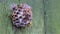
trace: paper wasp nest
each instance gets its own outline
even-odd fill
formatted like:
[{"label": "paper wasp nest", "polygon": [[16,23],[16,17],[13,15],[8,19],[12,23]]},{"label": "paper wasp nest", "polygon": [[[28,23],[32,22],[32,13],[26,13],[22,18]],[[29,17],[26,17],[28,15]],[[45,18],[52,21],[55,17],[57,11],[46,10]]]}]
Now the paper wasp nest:
[{"label": "paper wasp nest", "polygon": [[10,7],[10,8],[12,11],[11,18],[14,26],[19,27],[24,27],[29,24],[30,24],[30,23],[32,19],[32,14],[31,7],[30,6],[26,4],[22,4],[18,5],[16,4],[12,4]]}]

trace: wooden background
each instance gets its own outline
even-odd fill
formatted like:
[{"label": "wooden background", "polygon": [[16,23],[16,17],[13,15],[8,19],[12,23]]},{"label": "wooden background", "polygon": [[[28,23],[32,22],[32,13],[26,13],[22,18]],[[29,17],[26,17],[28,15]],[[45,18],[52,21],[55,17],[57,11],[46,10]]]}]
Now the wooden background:
[{"label": "wooden background", "polygon": [[60,34],[60,0],[19,0],[21,1],[17,0],[0,0],[0,34],[14,34],[14,31],[12,30],[11,21],[9,18],[10,13],[11,11],[9,9],[10,4],[15,3],[19,4],[20,3],[25,3],[29,4],[32,8],[33,18],[32,23],[32,27],[27,29],[21,30],[17,33],[20,34]]}]

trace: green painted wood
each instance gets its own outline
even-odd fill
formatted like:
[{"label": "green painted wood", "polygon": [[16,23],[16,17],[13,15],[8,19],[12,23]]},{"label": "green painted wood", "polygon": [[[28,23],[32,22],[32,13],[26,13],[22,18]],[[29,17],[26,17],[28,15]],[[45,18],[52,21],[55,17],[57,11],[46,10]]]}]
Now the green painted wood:
[{"label": "green painted wood", "polygon": [[60,0],[46,0],[46,9],[45,7],[46,11],[46,19],[47,17],[46,22],[47,20],[46,24],[47,28],[45,29],[47,29],[47,33],[45,34],[60,34]]},{"label": "green painted wood", "polygon": [[[28,28],[29,29],[19,30],[18,34],[44,34],[44,22],[42,12],[43,9],[41,8],[43,7],[42,4],[43,4],[42,1],[43,0],[20,0],[20,3],[26,3],[30,5],[31,5],[32,9],[33,13],[32,11],[33,14],[32,27]],[[9,8],[10,4],[15,3],[19,4],[19,1],[17,0],[0,0],[1,1],[0,4],[0,34],[14,34],[14,31],[12,29],[11,20],[9,18],[10,12]]]},{"label": "green painted wood", "polygon": [[[19,1],[21,3],[25,3],[29,4],[32,8],[32,9],[33,13],[32,11],[33,14],[32,27],[31,27],[27,29],[19,30],[18,34],[45,34],[44,31],[44,20],[43,16],[44,18],[43,13],[43,0],[19,0],[21,1],[17,0],[0,0],[0,34],[14,34],[14,31],[12,29],[11,20],[9,18],[10,12],[9,8],[10,4],[15,3],[19,4]],[[60,24],[60,20],[59,22],[60,18],[60,14],[59,16],[60,12],[60,3],[59,5],[60,1],[59,3],[60,0],[45,0],[45,6],[46,16],[45,14],[46,18],[46,34],[60,34],[60,26],[59,28]]]},{"label": "green painted wood", "polygon": [[13,0],[0,0],[1,1],[0,4],[1,8],[0,6],[0,34],[13,34],[13,32],[11,24],[11,20],[9,18],[10,13],[9,8],[9,6],[10,4],[15,2],[16,3],[17,2],[18,4],[17,0],[16,2]]}]

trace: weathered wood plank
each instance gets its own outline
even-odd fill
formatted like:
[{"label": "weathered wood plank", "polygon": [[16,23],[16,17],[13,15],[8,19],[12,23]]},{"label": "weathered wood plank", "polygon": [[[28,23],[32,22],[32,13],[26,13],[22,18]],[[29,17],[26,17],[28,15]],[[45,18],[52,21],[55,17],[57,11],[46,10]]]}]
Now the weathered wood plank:
[{"label": "weathered wood plank", "polygon": [[[42,0],[21,0],[20,3],[26,3],[32,6],[33,16],[33,20],[32,27],[28,29],[23,30],[19,30],[21,31],[17,33],[22,34],[43,34],[43,23],[44,25],[43,21],[43,17],[41,11],[42,13]],[[0,3],[0,34],[14,34],[13,29],[12,31],[11,21],[8,16],[10,15],[9,6],[10,4],[15,3],[19,4],[19,1],[17,0],[2,0]]]},{"label": "weathered wood plank", "polygon": [[60,0],[46,0],[46,11],[47,23],[46,22],[47,28],[47,34],[60,34]]}]

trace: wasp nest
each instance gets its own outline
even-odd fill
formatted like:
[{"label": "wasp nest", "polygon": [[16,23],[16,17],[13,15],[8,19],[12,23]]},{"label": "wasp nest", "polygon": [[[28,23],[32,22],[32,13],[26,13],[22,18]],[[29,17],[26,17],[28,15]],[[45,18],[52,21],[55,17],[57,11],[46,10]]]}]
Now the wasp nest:
[{"label": "wasp nest", "polygon": [[31,7],[30,6],[26,4],[22,4],[18,5],[16,4],[12,4],[10,8],[12,11],[11,18],[14,26],[19,27],[25,27],[30,25],[31,23],[32,18],[32,14]]}]

